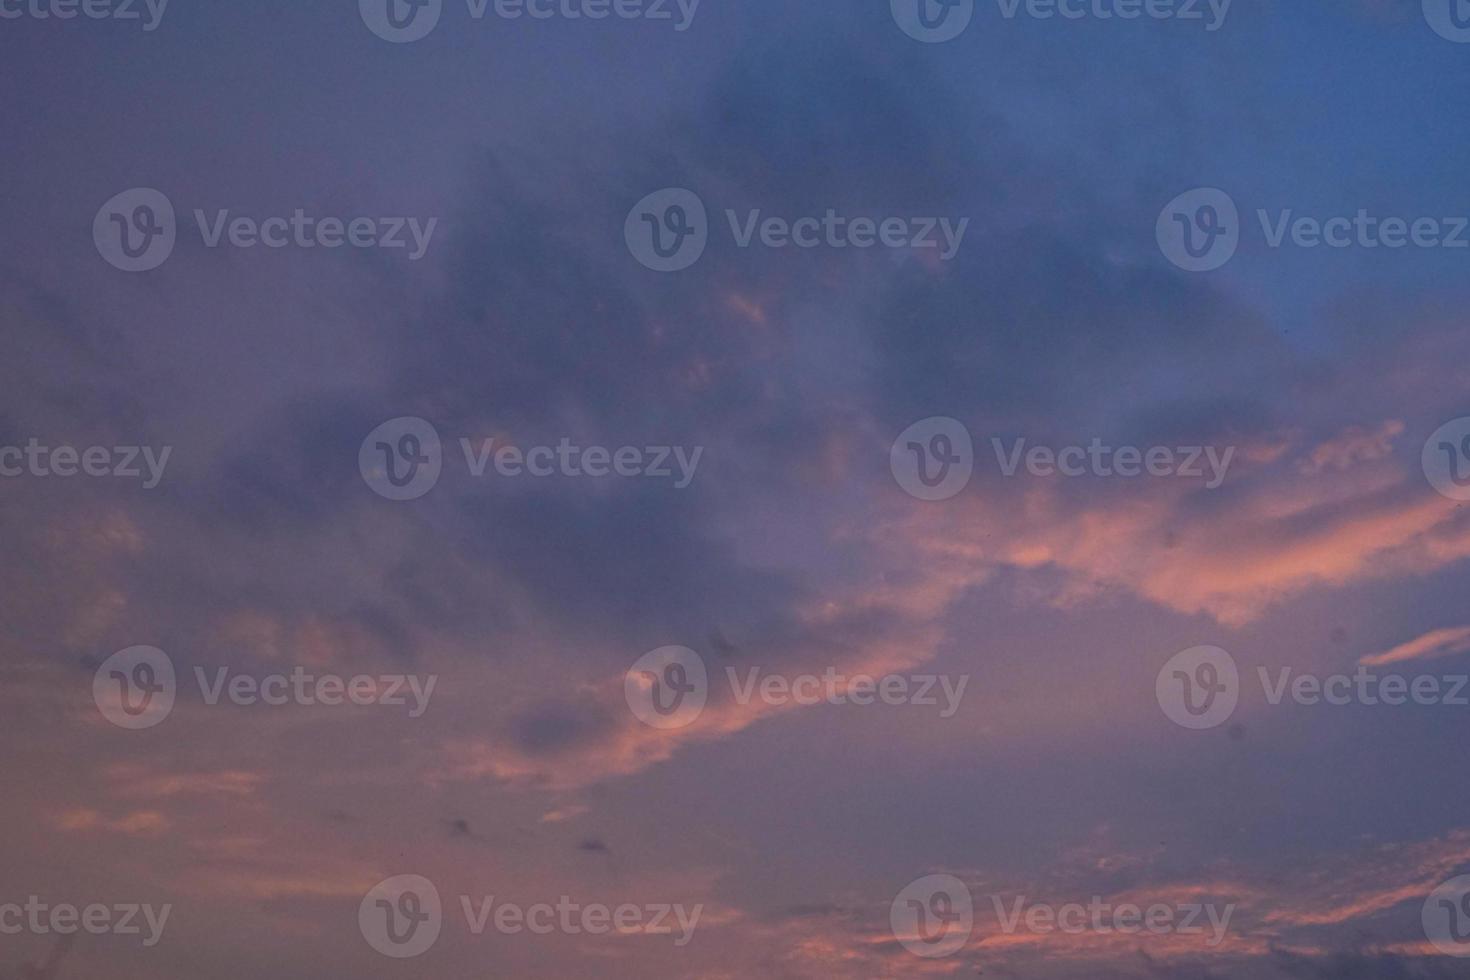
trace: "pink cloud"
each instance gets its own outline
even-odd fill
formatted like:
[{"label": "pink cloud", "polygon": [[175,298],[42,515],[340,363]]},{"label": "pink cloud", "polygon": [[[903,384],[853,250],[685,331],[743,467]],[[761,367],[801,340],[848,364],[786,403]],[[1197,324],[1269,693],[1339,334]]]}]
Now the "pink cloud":
[{"label": "pink cloud", "polygon": [[1358,663],[1368,666],[1377,666],[1414,659],[1431,659],[1470,651],[1470,626],[1463,626],[1433,630],[1414,639],[1398,645],[1382,653],[1361,658]]}]

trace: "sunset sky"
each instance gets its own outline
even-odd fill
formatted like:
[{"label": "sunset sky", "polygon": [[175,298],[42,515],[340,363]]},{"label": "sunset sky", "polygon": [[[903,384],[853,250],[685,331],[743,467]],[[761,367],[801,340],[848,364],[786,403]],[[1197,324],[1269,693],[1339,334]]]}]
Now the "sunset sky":
[{"label": "sunset sky", "polygon": [[[1469,967],[1430,935],[1436,888],[1470,871],[1469,703],[1274,697],[1280,677],[1435,677],[1445,695],[1470,671],[1470,514],[1431,462],[1470,435],[1469,246],[1469,47],[1434,27],[1433,0],[1237,0],[1222,22],[1142,17],[1038,16],[979,0],[963,33],[933,44],[906,34],[901,1],[706,0],[662,18],[477,17],[453,0],[426,37],[391,44],[352,0],[170,1],[157,22],[36,16],[48,0],[0,0],[0,135],[0,465],[7,447],[136,448],[141,475],[0,474],[0,761],[0,902],[171,906],[162,936],[78,933],[56,980],[165,980],[966,977],[1072,980],[1464,977]],[[461,906],[494,902],[700,908],[693,932],[475,931]],[[1223,935],[1168,932],[1005,928],[1011,908],[1101,903],[1231,910]],[[306,215],[401,225],[405,248],[248,245],[198,226],[205,219]],[[1198,449],[1204,476],[1005,471],[1019,444]],[[444,905],[438,941],[412,959],[377,952],[364,924],[380,882],[408,874],[432,881]],[[665,449],[671,476],[475,471],[470,446]],[[293,674],[402,679],[406,704],[240,704],[197,683]],[[932,225],[939,245],[773,247],[739,225],[828,215]],[[106,698],[113,654],[141,646],[161,650],[178,674],[173,709],[150,728],[123,728]],[[708,670],[707,704],[687,725],[657,728],[638,707],[643,656],[670,646],[691,650]],[[1236,253],[1216,269],[1188,271],[1165,239],[1178,199],[1217,188],[1238,208]],[[1216,646],[1239,668],[1234,711],[1193,729],[1170,718],[1171,657]],[[893,925],[907,887],[955,878],[973,899],[973,929],[942,957]],[[939,703],[787,703],[739,688],[754,678],[901,677]],[[901,469],[912,427],[932,449],[933,418],[972,439],[971,479],[943,499],[918,499]],[[136,188],[157,190],[176,211],[176,243],[157,268],[126,272],[97,235],[133,219]],[[682,270],[657,271],[635,241],[645,213],[671,221],[669,188],[701,202],[706,250]],[[433,487],[400,500],[368,463],[407,417],[442,440]],[[1302,245],[1289,223],[1360,215],[1440,229],[1439,245]],[[8,931],[0,908],[0,978],[20,977],[57,947],[56,929]]]}]

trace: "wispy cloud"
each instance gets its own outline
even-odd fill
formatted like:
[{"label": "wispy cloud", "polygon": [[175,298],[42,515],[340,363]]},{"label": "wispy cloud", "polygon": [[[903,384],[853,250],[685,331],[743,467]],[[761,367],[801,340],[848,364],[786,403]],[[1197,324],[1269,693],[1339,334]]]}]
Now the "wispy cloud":
[{"label": "wispy cloud", "polygon": [[1408,660],[1429,659],[1457,654],[1470,650],[1470,626],[1436,629],[1381,653],[1360,658],[1359,663],[1368,666],[1379,666]]}]

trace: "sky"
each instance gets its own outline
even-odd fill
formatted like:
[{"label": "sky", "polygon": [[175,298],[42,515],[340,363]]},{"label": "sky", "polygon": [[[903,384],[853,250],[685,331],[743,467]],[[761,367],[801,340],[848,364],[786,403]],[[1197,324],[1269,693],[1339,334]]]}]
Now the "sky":
[{"label": "sky", "polygon": [[1462,93],[1470,79],[1470,4],[1462,0],[892,0],[815,4],[752,0],[383,0],[206,4],[191,0],[0,0],[0,135],[0,544],[0,978],[490,978],[983,977],[1071,980],[1463,977],[1470,952],[1470,791],[1458,750],[1470,729],[1470,330],[1470,190]]}]

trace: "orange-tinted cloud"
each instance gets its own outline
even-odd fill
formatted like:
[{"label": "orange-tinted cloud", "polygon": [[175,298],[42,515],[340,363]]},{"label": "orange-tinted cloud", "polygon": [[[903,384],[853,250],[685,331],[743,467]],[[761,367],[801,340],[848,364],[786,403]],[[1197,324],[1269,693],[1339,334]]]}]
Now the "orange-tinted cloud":
[{"label": "orange-tinted cloud", "polygon": [[1470,649],[1470,626],[1463,626],[1433,630],[1414,639],[1398,645],[1382,653],[1361,658],[1359,663],[1368,666],[1377,666],[1414,659],[1428,659],[1463,653]]},{"label": "orange-tinted cloud", "polygon": [[155,836],[170,828],[170,822],[166,816],[158,811],[148,810],[133,811],[116,818],[109,818],[92,808],[77,808],[62,812],[56,819],[56,826],[61,830],[75,832],[95,831],[121,834],[127,836]]},{"label": "orange-tinted cloud", "polygon": [[[886,536],[896,550],[907,544],[944,563],[934,573],[964,562],[968,576],[984,566],[1063,571],[1067,577],[1051,599],[1064,605],[1111,589],[1122,589],[1184,614],[1203,613],[1232,626],[1249,622],[1274,605],[1311,589],[1338,587],[1366,580],[1424,574],[1470,556],[1470,516],[1377,451],[1398,427],[1387,422],[1368,435],[1348,435],[1306,453],[1302,465],[1237,466],[1222,490],[1210,491],[1181,479],[1141,478],[1086,496],[1052,478],[1020,477],[999,486],[1012,495],[965,495],[938,507],[916,508]],[[1347,458],[1356,461],[1349,470],[1333,468]]]}]

